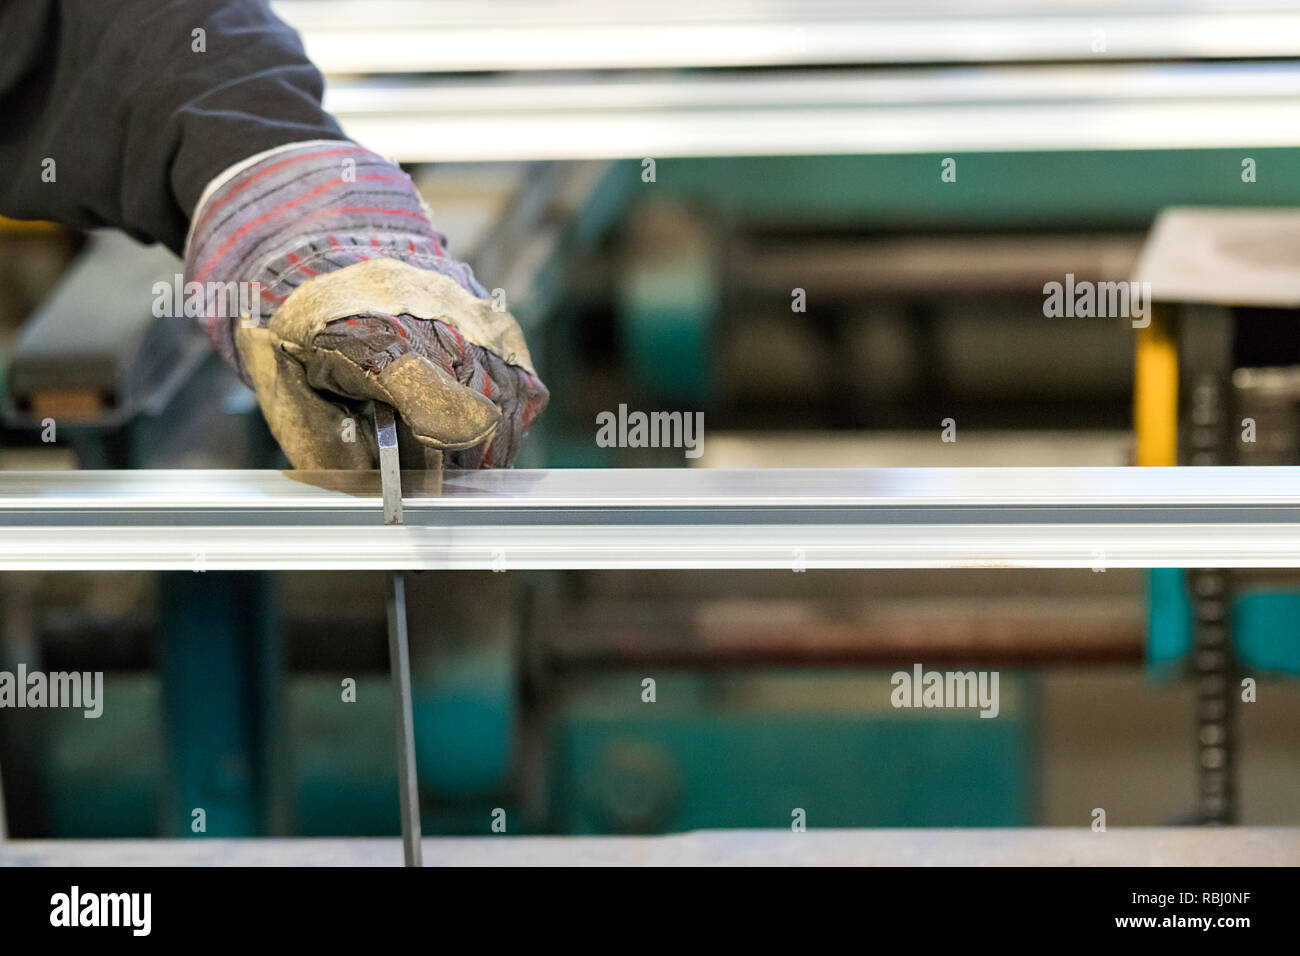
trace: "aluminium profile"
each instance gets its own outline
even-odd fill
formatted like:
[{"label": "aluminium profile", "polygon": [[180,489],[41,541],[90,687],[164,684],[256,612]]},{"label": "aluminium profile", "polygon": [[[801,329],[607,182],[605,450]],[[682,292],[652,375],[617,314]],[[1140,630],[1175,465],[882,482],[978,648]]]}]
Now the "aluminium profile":
[{"label": "aluminium profile", "polygon": [[429,569],[489,570],[558,569],[1081,568],[1162,567],[1300,568],[1300,467],[1247,468],[996,468],[723,470],[650,469],[446,472],[440,494],[425,472],[404,472],[404,525],[384,526],[377,472],[174,471],[0,472],[0,570]]}]

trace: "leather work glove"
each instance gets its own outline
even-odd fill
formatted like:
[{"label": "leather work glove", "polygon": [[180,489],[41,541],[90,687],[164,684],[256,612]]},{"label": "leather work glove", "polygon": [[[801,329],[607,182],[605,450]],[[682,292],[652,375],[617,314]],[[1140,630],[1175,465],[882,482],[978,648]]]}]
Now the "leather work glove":
[{"label": "leather work glove", "polygon": [[185,252],[186,289],[203,293],[208,336],[254,390],[272,432],[295,468],[377,468],[378,446],[363,414],[369,399],[391,404],[402,428],[424,448],[428,465],[443,461],[455,468],[509,467],[526,430],[547,404],[549,393],[536,374],[520,328],[510,313],[497,310],[467,265],[446,256],[446,239],[432,227],[428,210],[409,179],[396,165],[347,141],[320,141],[283,147],[255,157],[226,172],[207,188],[195,214]]}]

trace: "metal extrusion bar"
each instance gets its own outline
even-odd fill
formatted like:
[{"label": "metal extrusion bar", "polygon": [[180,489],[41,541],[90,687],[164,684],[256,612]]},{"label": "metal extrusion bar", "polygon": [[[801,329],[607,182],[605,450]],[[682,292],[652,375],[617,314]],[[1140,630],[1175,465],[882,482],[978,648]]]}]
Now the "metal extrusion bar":
[{"label": "metal extrusion bar", "polygon": [[770,0],[761,4],[723,0],[705,5],[685,0],[663,0],[655,4],[613,4],[600,0],[552,0],[546,3],[454,0],[368,0],[364,3],[314,0],[277,0],[273,8],[301,32],[309,56],[327,73],[485,71],[738,67],[876,63],[1001,62],[1109,57],[1113,59],[1288,56],[1300,48],[1300,18],[1289,4],[1275,0],[1173,4],[1149,0],[1055,0],[1051,3],[1013,0],[975,7],[959,0],[855,3],[836,0]]},{"label": "metal extrusion bar", "polygon": [[412,699],[404,579],[399,571],[392,575],[392,589],[387,604],[390,665],[394,694],[394,708],[397,736],[397,758],[400,799],[401,827],[405,866],[422,867],[421,842],[421,826],[414,740]]},{"label": "metal extrusion bar", "polygon": [[402,524],[403,516],[398,443],[394,411],[389,405],[376,402],[374,406],[374,420],[378,445],[379,467],[381,478],[381,490],[385,525]]},{"label": "metal extrusion bar", "polygon": [[325,104],[351,137],[403,162],[463,162],[627,159],[732,156],[916,154],[983,151],[1098,150],[1292,147],[1300,143],[1300,79],[1290,63],[1135,64],[1099,63],[1026,67],[925,68],[732,75],[562,76],[510,75],[485,79],[448,78],[340,80],[327,89]]},{"label": "metal extrusion bar", "polygon": [[[421,867],[421,828],[418,788],[418,775],[415,756],[409,649],[404,580],[402,570],[393,570],[390,576],[390,596],[387,602],[387,618],[390,664],[395,720],[401,824],[405,866]],[[400,525],[403,521],[402,492],[397,431],[394,410],[386,404],[375,401],[373,409],[379,460],[384,519],[386,525]]]},{"label": "metal extrusion bar", "polygon": [[1300,467],[1202,468],[1001,468],[721,470],[677,469],[447,472],[443,477],[420,471],[404,472],[404,524],[385,526],[377,521],[382,499],[378,472],[165,471],[0,473],[0,569],[339,569],[878,568],[1300,567]]}]

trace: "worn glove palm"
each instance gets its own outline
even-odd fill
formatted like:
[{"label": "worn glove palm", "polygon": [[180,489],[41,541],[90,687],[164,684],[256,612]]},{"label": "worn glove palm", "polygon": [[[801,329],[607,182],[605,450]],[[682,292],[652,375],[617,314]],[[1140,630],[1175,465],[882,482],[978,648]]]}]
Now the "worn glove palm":
[{"label": "worn glove palm", "polygon": [[[373,468],[378,459],[371,430],[357,424],[365,402],[376,399],[394,406],[400,420],[433,460],[464,468],[509,466],[526,429],[546,405],[549,393],[537,377],[522,334],[512,315],[494,309],[467,266],[446,256],[444,238],[430,225],[428,212],[408,178],[395,165],[348,142],[323,142],[293,145],[252,159],[219,179],[200,202],[186,250],[186,277],[207,293],[209,335],[254,389],[272,432],[296,468]],[[251,286],[253,307],[239,316],[224,313],[212,291],[233,281]]]}]

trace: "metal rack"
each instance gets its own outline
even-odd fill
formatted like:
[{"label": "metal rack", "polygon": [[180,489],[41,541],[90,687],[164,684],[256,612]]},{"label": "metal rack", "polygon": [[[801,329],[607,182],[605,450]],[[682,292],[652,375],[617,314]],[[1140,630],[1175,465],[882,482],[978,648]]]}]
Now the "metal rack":
[{"label": "metal rack", "polygon": [[540,4],[526,0],[350,0],[276,0],[274,10],[301,32],[309,56],[328,73],[366,73],[702,67],[753,67],[861,63],[1017,62],[1110,57],[1121,59],[1243,58],[1293,55],[1300,47],[1300,14],[1284,0],[1250,0],[1246,2],[1158,0],[997,0],[973,4],[964,0],[766,0],[761,4],[725,0],[704,5],[687,0],[666,0],[650,5],[608,3],[603,0],[561,0]]}]

